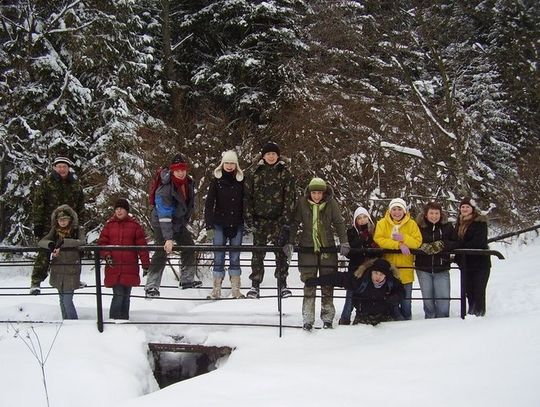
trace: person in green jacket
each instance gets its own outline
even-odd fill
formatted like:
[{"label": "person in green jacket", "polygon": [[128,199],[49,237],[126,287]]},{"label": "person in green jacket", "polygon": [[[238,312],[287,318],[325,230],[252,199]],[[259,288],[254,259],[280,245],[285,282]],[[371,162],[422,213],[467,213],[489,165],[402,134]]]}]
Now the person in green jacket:
[{"label": "person in green jacket", "polygon": [[[348,254],[350,247],[347,239],[346,228],[338,203],[335,199],[332,187],[320,178],[313,178],[307,187],[305,196],[299,199],[296,205],[294,216],[291,226],[291,243],[283,248],[286,253],[291,253],[292,245],[296,240],[296,235],[300,229],[299,243],[300,249],[298,256],[299,270],[301,274],[301,281],[305,283],[309,278],[315,278],[319,275],[326,275],[336,272],[338,263],[337,253],[322,253],[321,248],[335,248],[334,232],[338,235],[340,246],[340,252],[343,256]],[[304,330],[311,331],[315,318],[315,309],[316,287],[310,286],[305,286],[303,303],[302,307],[303,325]],[[332,324],[335,314],[335,308],[333,302],[333,286],[324,286],[320,288],[322,292],[321,309],[321,318],[323,322],[323,328],[327,329],[332,328]]]},{"label": "person in green jacket", "polygon": [[[83,191],[79,180],[72,169],[74,164],[68,157],[60,156],[55,158],[52,165],[53,169],[49,175],[40,183],[38,183],[34,192],[33,203],[33,229],[34,235],[37,239],[41,239],[48,231],[50,219],[51,215],[56,208],[63,204],[68,205],[78,214],[79,224],[83,225],[85,214],[84,205],[85,203]],[[45,252],[39,252],[35,260],[31,278],[31,284],[30,293],[35,295],[40,294],[40,283],[46,279],[49,266],[49,258]]]}]

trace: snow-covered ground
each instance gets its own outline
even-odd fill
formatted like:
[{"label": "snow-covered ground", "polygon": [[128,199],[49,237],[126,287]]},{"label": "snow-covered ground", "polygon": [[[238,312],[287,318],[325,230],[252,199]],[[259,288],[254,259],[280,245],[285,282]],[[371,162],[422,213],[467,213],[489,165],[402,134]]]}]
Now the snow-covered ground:
[{"label": "snow-covered ground", "polygon": [[[413,301],[413,320],[370,326],[337,326],[332,330],[315,330],[309,333],[293,328],[285,328],[280,339],[277,328],[181,325],[148,325],[106,324],[103,334],[96,330],[95,298],[89,287],[74,299],[81,320],[58,323],[31,324],[3,323],[0,328],[0,353],[3,359],[0,374],[0,406],[46,406],[40,366],[22,339],[37,346],[37,338],[45,354],[50,350],[54,336],[58,332],[45,366],[50,406],[81,406],[149,407],[178,405],[193,406],[235,406],[246,404],[260,406],[490,406],[540,406],[540,394],[536,388],[540,375],[540,238],[524,246],[492,245],[506,256],[506,260],[494,260],[488,291],[488,312],[485,318],[470,317],[465,320],[459,319],[459,303],[453,300],[450,319],[424,320],[421,301]],[[220,301],[181,301],[132,298],[131,321],[235,322],[276,324],[278,317],[276,299]],[[159,390],[152,371],[147,342],[173,342],[172,336],[182,336],[184,342],[209,345],[226,345],[236,348],[214,371]],[[0,289],[0,320],[59,321],[60,314],[56,295],[26,296],[4,296],[18,291]],[[1,267],[0,287],[27,286],[30,269],[20,267],[8,269]],[[290,298],[283,301],[284,325],[301,325],[301,298]],[[209,290],[182,290],[162,289],[162,297],[204,298]],[[291,269],[290,285],[300,287],[297,270]],[[174,285],[173,273],[166,272],[163,285]],[[458,296],[459,284],[457,273],[453,276],[453,295]],[[85,270],[82,279],[92,284],[92,270]],[[244,286],[248,285],[249,270],[246,266],[242,277]],[[104,297],[104,313],[107,317],[110,297]],[[337,314],[341,311],[342,299],[335,299]],[[272,272],[268,272],[267,283],[272,284]],[[142,289],[136,289],[133,294],[142,296]]]}]

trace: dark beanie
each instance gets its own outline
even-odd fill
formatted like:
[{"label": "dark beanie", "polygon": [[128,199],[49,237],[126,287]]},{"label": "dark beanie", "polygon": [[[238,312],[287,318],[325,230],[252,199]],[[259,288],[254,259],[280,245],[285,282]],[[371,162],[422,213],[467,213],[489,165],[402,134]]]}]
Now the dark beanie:
[{"label": "dark beanie", "polygon": [[465,197],[461,200],[460,205],[460,207],[465,204],[471,206],[474,210],[476,207],[476,203],[473,198],[469,197]]},{"label": "dark beanie", "polygon": [[187,162],[185,158],[182,154],[179,153],[175,155],[171,161],[171,164],[185,163]]},{"label": "dark beanie", "polygon": [[261,151],[262,156],[263,155],[269,152],[275,152],[279,157],[280,153],[280,149],[278,145],[276,143],[272,142],[267,142],[263,147]]},{"label": "dark beanie", "polygon": [[128,201],[126,200],[128,199],[121,198],[117,200],[114,205],[114,209],[118,208],[122,208],[126,210],[128,213],[130,210],[130,206]]},{"label": "dark beanie", "polygon": [[392,275],[390,263],[387,260],[383,259],[376,259],[373,264],[368,268],[370,272],[374,271],[378,271],[384,273],[387,277],[391,275]]}]

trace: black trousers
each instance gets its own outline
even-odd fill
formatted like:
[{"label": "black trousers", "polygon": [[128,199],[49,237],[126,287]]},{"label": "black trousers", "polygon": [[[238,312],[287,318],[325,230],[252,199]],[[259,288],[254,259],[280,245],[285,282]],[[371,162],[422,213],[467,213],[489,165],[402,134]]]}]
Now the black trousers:
[{"label": "black trousers", "polygon": [[468,303],[468,314],[483,316],[486,312],[486,289],[490,273],[490,268],[485,269],[467,269],[465,278],[466,284],[466,295]]}]

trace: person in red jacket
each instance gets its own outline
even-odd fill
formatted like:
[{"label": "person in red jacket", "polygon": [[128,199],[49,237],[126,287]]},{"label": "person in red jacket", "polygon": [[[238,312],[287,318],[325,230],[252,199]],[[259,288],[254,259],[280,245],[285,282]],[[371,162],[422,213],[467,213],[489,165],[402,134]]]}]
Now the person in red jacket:
[{"label": "person in red jacket", "polygon": [[[105,250],[100,253],[106,263],[105,272],[105,286],[113,289],[113,294],[109,315],[111,319],[129,319],[130,296],[132,287],[140,285],[139,266],[139,258],[142,265],[143,270],[147,270],[149,266],[149,254],[147,250],[129,250]],[[134,245],[139,246],[148,245],[144,231],[139,222],[135,217],[129,214],[130,207],[126,199],[121,198],[115,202],[113,216],[108,220],[103,229],[98,240],[98,245]]]}]

